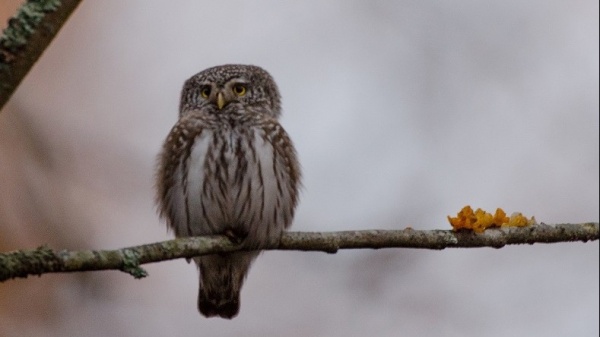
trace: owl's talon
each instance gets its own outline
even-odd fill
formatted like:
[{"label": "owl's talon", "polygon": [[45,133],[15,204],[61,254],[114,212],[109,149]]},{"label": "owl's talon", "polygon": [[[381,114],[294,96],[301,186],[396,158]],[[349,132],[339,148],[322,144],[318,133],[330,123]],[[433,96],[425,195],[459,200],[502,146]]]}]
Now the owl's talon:
[{"label": "owl's talon", "polygon": [[238,245],[242,243],[248,235],[247,231],[245,231],[239,228],[233,229],[235,228],[228,228],[228,229],[224,231],[223,235],[225,235],[233,244]]}]

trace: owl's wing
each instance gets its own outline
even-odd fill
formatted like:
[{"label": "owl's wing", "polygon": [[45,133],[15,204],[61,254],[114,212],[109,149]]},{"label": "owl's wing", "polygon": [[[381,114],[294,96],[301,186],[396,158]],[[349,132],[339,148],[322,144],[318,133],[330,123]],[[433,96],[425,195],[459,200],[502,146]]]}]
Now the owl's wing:
[{"label": "owl's wing", "polygon": [[203,176],[198,174],[188,175],[190,168],[195,169],[197,164],[202,161],[210,141],[209,136],[210,131],[203,124],[201,119],[182,118],[174,125],[163,146],[163,150],[159,156],[156,181],[157,187],[157,202],[160,216],[166,220],[168,227],[174,231],[177,237],[196,235],[192,230],[190,221],[191,217],[196,215],[196,208],[189,205],[197,205],[194,195],[190,193],[190,187],[201,186],[203,182]]},{"label": "owl's wing", "polygon": [[266,218],[274,222],[283,229],[288,228],[291,224],[295,208],[298,202],[298,195],[300,184],[301,173],[295,149],[290,138],[282,126],[275,119],[266,119],[261,127],[261,131],[256,141],[262,169],[262,175],[261,180],[264,181],[265,197],[265,208]]}]

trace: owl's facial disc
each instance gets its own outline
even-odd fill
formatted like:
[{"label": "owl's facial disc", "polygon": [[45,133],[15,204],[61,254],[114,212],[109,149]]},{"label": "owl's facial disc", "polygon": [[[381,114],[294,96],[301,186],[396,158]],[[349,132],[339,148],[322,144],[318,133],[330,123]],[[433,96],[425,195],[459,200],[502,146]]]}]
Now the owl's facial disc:
[{"label": "owl's facial disc", "polygon": [[217,108],[221,110],[228,104],[236,101],[240,98],[246,95],[248,86],[248,84],[244,81],[236,80],[238,81],[232,81],[217,89],[215,91],[214,95],[210,95],[210,98],[213,104],[216,104]]}]

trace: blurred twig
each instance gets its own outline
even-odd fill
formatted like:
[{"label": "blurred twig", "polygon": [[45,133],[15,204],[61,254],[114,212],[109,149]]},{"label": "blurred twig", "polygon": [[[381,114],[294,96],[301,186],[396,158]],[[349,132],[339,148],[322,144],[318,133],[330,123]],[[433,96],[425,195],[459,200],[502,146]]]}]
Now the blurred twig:
[{"label": "blurred twig", "polygon": [[19,9],[15,15],[9,20],[8,27],[4,30],[0,39],[0,110],[4,106],[25,76],[39,58],[79,3],[82,0],[27,0]]},{"label": "blurred twig", "polygon": [[[338,249],[381,248],[414,248],[431,249],[489,247],[500,248],[506,245],[518,244],[548,243],[599,240],[599,223],[583,223],[579,224],[538,225],[523,227],[509,227],[497,229],[489,229],[482,233],[464,232],[456,232],[449,230],[371,230],[332,232],[289,232],[284,234],[279,244],[264,248],[268,250],[322,251],[334,254]],[[115,269],[126,272],[137,278],[145,277],[147,273],[139,266],[143,264],[181,258],[189,258],[200,255],[235,251],[241,249],[223,236],[183,238],[115,250],[95,251],[56,251],[44,246],[34,250],[0,253],[0,281],[15,278],[54,272],[68,272]]]}]

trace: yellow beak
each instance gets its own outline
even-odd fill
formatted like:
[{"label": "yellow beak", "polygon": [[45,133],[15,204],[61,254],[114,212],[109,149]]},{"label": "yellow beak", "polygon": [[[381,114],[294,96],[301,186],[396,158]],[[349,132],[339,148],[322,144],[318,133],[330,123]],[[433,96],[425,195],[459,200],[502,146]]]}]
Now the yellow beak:
[{"label": "yellow beak", "polygon": [[220,111],[225,105],[225,100],[222,92],[218,92],[217,95],[217,106]]}]

